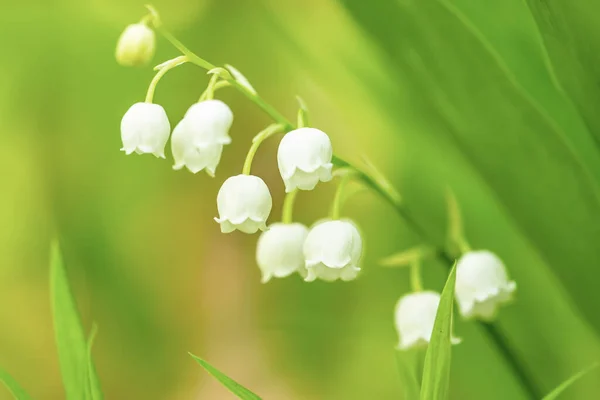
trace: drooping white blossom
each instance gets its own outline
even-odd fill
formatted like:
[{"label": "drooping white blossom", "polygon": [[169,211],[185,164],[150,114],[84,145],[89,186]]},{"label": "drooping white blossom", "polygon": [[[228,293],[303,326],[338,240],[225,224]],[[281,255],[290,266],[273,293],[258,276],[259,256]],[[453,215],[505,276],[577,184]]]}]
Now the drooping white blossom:
[{"label": "drooping white blossom", "polygon": [[[440,300],[440,294],[432,291],[423,291],[408,294],[400,298],[395,307],[395,324],[399,339],[398,349],[404,350],[426,346],[430,341],[433,330],[436,315]],[[460,343],[460,339],[452,337],[452,344]]]},{"label": "drooping white blossom", "polygon": [[205,169],[208,175],[213,176],[220,161],[224,144],[232,142],[228,134],[233,121],[233,114],[226,104],[218,100],[207,100],[195,104],[190,107],[182,120],[178,123],[173,132],[171,140],[171,145],[174,161],[173,168],[177,170],[186,167],[193,174]]},{"label": "drooping white blossom", "polygon": [[116,59],[119,64],[125,66],[140,66],[147,65],[153,57],[155,52],[155,34],[153,30],[143,23],[138,23],[127,26],[121,35],[118,41],[115,54]]},{"label": "drooping white blossom", "polygon": [[200,144],[214,144],[216,143],[224,145],[231,143],[231,138],[229,132],[233,122],[233,114],[230,108],[224,102],[214,99],[194,103],[187,111],[184,117],[189,130],[193,133],[195,143]]},{"label": "drooping white blossom", "polygon": [[273,277],[280,278],[288,276],[296,272],[303,276],[306,276],[303,248],[304,242],[308,233],[308,228],[302,224],[298,223],[275,223],[270,225],[266,231],[261,234],[257,243],[257,248],[256,257],[257,263],[262,273],[262,282],[266,283]]},{"label": "drooping white blossom", "polygon": [[224,182],[219,191],[217,197],[217,205],[219,217],[214,219],[220,224],[222,233],[228,233],[237,230],[246,233],[254,233],[259,230],[266,230],[266,221],[270,213],[272,206],[272,200],[271,195],[267,186],[263,180],[257,176],[240,174],[229,178]]},{"label": "drooping white blossom", "polygon": [[281,175],[285,185],[286,192],[290,192],[297,188],[301,190],[313,190],[319,181],[325,182],[332,179],[332,147],[331,142],[327,134],[318,129],[305,127],[294,130],[286,134],[281,141],[278,150],[278,164]]},{"label": "drooping white blossom", "polygon": [[220,161],[223,149],[223,145],[219,143],[198,143],[194,142],[194,135],[188,127],[185,118],[177,124],[174,129],[171,138],[171,147],[174,160],[173,169],[179,170],[185,167],[192,173],[196,173],[204,169],[210,177],[214,177],[216,169]]},{"label": "drooping white blossom", "polygon": [[315,225],[309,232],[304,244],[303,249],[307,274],[305,281],[313,281],[318,278],[330,282],[340,279],[344,281],[354,280],[360,271],[359,263],[362,253],[362,241],[359,231],[352,222],[345,220],[328,220]]},{"label": "drooping white blossom", "polygon": [[134,152],[138,154],[153,154],[157,157],[165,158],[164,149],[170,133],[170,124],[166,113],[163,107],[157,104],[140,102],[132,105],[124,115],[121,122],[121,136],[123,145],[122,150],[128,155]]},{"label": "drooping white blossom", "polygon": [[485,320],[490,320],[494,318],[499,307],[503,304],[510,301],[516,288],[516,283],[509,280],[505,266],[495,254],[486,250],[466,252],[460,259],[457,264],[455,294],[461,315],[466,318],[479,318]]}]

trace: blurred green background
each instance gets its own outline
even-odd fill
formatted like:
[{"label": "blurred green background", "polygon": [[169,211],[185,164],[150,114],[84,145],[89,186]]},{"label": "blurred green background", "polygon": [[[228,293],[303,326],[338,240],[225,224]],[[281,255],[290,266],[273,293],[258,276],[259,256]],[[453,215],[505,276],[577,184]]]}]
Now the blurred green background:
[{"label": "blurred green background", "polygon": [[[196,353],[267,399],[382,399],[403,398],[393,350],[397,340],[392,323],[393,304],[409,289],[406,271],[378,268],[378,259],[422,242],[387,205],[367,192],[359,192],[343,210],[361,226],[366,244],[363,275],[354,283],[303,283],[297,276],[261,285],[253,254],[257,237],[236,233],[223,236],[214,220],[216,191],[227,176],[239,173],[252,136],[271,122],[252,104],[229,88],[217,94],[234,109],[233,144],[227,147],[215,179],[171,170],[170,161],[120,153],[119,119],[132,103],[143,100],[152,70],[120,68],[114,60],[114,45],[124,26],[142,18],[144,2],[108,0],[3,1],[1,5],[0,112],[0,363],[37,399],[63,399],[48,294],[48,241],[58,234],[86,328],[98,323],[95,358],[107,399],[226,399],[233,398],[190,359],[186,352]],[[229,63],[241,70],[264,97],[291,118],[296,112],[295,94],[310,104],[312,123],[331,135],[336,153],[354,161],[366,154],[396,184],[415,219],[435,244],[443,244],[447,227],[444,192],[449,185],[458,195],[471,245],[499,253],[519,287],[516,303],[501,312],[498,325],[537,386],[545,392],[600,357],[600,146],[600,40],[597,4],[590,0],[554,1],[396,0],[155,1],[164,22],[190,48],[215,64]],[[453,349],[452,399],[528,399],[488,335],[476,324],[457,321],[456,331],[465,341]],[[165,106],[173,127],[208,83],[204,72],[188,64],[166,75],[157,89],[155,101]],[[277,140],[265,142],[255,161],[254,172],[269,183],[275,203],[271,221],[278,219],[284,189],[275,162]],[[327,215],[334,185],[322,185],[313,192],[299,194],[295,215],[306,224]],[[600,372],[593,372],[566,393],[564,399],[597,399],[600,395]],[[448,266],[433,261],[426,264],[426,285],[438,291],[443,286]],[[159,38],[156,64],[178,54],[167,42]],[[0,399],[10,398],[2,388]]]}]

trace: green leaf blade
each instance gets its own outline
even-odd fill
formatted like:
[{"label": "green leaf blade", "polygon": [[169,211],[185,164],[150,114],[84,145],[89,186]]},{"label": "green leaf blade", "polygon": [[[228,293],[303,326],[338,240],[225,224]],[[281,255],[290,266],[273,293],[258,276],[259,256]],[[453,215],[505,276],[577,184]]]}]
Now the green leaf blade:
[{"label": "green leaf blade", "polygon": [[94,342],[97,332],[97,326],[93,325],[87,345],[86,359],[87,371],[86,377],[87,381],[86,388],[86,395],[89,400],[102,400],[103,396],[100,384],[93,361],[92,354],[92,350]]},{"label": "green leaf blade", "polygon": [[238,397],[243,400],[261,400],[260,397],[244,387],[218,370],[210,364],[204,360],[190,353],[189,353],[192,358],[197,362],[209,373],[214,377],[229,390]]},{"label": "green leaf blade", "polygon": [[426,352],[420,396],[420,400],[443,400],[448,397],[451,360],[452,332],[453,305],[454,301],[454,292],[456,277],[456,264],[452,269],[442,292],[436,316],[431,339]]},{"label": "green leaf blade", "polygon": [[584,119],[596,141],[596,146],[600,145],[600,117],[597,112],[600,101],[600,93],[597,89],[597,83],[600,76],[600,33],[596,16],[598,9],[597,2],[585,0],[559,1],[526,0],[544,43],[551,69],[561,87],[572,98],[575,105]]},{"label": "green leaf blade", "polygon": [[580,371],[569,378],[558,386],[551,392],[541,400],[554,400],[558,398],[562,393],[577,381],[587,374],[600,365],[599,363],[595,363],[590,366],[581,371]]},{"label": "green leaf blade", "polygon": [[58,243],[54,242],[51,249],[50,274],[50,286],[52,310],[55,334],[61,374],[67,399],[79,400],[87,397],[89,381],[94,387],[94,393],[99,391],[98,379],[95,373],[93,379],[88,378],[90,368],[88,364],[92,362],[88,357],[88,345],[74,298],[68,282],[67,275]]},{"label": "green leaf blade", "polygon": [[27,392],[23,389],[13,377],[6,372],[0,368],[0,380],[5,386],[12,395],[15,400],[31,400],[31,398]]},{"label": "green leaf blade", "polygon": [[[536,70],[517,73],[512,69],[516,65],[530,65],[530,51],[520,53],[529,57],[506,62],[507,51],[497,51],[499,37],[504,35],[506,49],[520,41],[525,33],[515,32],[509,36],[506,31],[512,22],[509,10],[502,29],[493,35],[487,29],[485,35],[465,21],[465,13],[448,6],[449,1],[428,0],[412,1],[382,0],[367,3],[357,0],[343,0],[344,4],[354,18],[378,46],[389,65],[394,83],[416,97],[409,102],[416,105],[413,113],[398,111],[400,117],[412,121],[420,133],[453,140],[463,157],[489,188],[496,201],[502,205],[510,221],[557,276],[566,290],[572,292],[577,306],[598,332],[600,323],[595,306],[595,281],[589,279],[588,265],[600,259],[600,248],[596,245],[600,206],[600,165],[597,152],[585,129],[575,124],[579,117],[563,104],[569,100],[549,84],[546,89],[552,91],[553,104],[539,102],[544,92],[523,87],[529,76],[537,76]],[[560,122],[551,117],[559,114],[557,110],[569,113],[561,116],[572,123]],[[573,242],[565,232],[578,232],[577,240]],[[523,202],[524,196],[537,201]],[[474,3],[464,0],[461,5]],[[564,226],[569,230],[555,229]],[[556,213],[563,209],[569,212]],[[535,53],[541,55],[539,47]]]}]

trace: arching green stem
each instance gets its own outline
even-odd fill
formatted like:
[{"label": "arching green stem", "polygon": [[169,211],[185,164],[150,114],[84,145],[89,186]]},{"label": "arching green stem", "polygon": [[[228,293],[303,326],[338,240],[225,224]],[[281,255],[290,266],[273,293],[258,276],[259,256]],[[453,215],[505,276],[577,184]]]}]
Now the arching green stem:
[{"label": "arching green stem", "polygon": [[275,134],[283,131],[282,125],[278,124],[272,124],[256,135],[253,139],[252,144],[247,154],[243,167],[242,174],[250,175],[251,168],[254,157],[258,149],[263,141]]},{"label": "arching green stem", "polygon": [[309,125],[309,113],[308,108],[306,104],[303,99],[299,96],[296,96],[299,104],[299,108],[297,116],[297,128],[308,127]]},{"label": "arching green stem", "polygon": [[[288,131],[293,129],[294,125],[284,116],[260,96],[235,80],[230,74],[224,74],[220,76],[223,80],[228,82],[240,92],[254,103],[272,118],[273,120],[282,125],[284,130]],[[162,24],[155,9],[151,6],[147,6],[155,16],[153,18],[153,23],[156,30],[184,55],[186,56],[189,62],[202,68],[208,71],[215,69],[216,66],[200,57],[190,50],[165,28]]]},{"label": "arching green stem", "polygon": [[298,188],[285,195],[282,211],[282,215],[281,222],[286,224],[293,223],[293,209],[295,201],[298,192]]},{"label": "arching green stem", "polygon": [[341,177],[337,187],[334,199],[332,204],[331,215],[331,220],[336,220],[340,218],[341,212],[341,208],[343,204],[344,198],[344,193],[348,184],[352,177],[352,172],[345,172]]},{"label": "arching green stem", "polygon": [[219,75],[217,74],[213,74],[210,79],[206,89],[205,90],[200,97],[199,101],[210,100],[214,98],[214,91],[215,93],[217,83],[219,79]]},{"label": "arching green stem", "polygon": [[152,103],[157,84],[168,71],[188,61],[187,56],[179,56],[160,65],[160,68],[153,78],[150,84],[146,95],[145,102],[148,103]]},{"label": "arching green stem", "polygon": [[222,88],[230,87],[231,86],[230,82],[223,80],[221,80],[217,82],[214,87],[214,92]]},{"label": "arching green stem", "polygon": [[465,238],[463,237],[462,239],[457,242],[457,245],[461,254],[467,253],[467,252],[471,251],[471,247]]},{"label": "arching green stem", "polygon": [[421,273],[421,260],[417,258],[417,259],[413,260],[410,267],[410,282],[411,288],[413,292],[419,292],[423,290],[423,287]]}]

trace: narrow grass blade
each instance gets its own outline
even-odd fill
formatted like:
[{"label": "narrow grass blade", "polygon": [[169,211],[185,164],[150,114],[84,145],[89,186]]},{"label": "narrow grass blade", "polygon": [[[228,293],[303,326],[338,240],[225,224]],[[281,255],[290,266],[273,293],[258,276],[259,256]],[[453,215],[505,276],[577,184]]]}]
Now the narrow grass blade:
[{"label": "narrow grass blade", "polygon": [[15,400],[31,400],[31,398],[25,391],[17,382],[15,379],[6,372],[0,369],[0,382],[2,382],[12,395]]},{"label": "narrow grass blade", "polygon": [[204,360],[190,353],[189,353],[191,357],[195,360],[208,372],[214,377],[222,384],[234,394],[238,397],[243,400],[261,400],[260,397],[236,382],[218,370],[210,364]]},{"label": "narrow grass blade", "polygon": [[[88,346],[74,299],[68,283],[67,276],[58,243],[54,242],[51,249],[50,274],[50,291],[55,334],[60,367],[67,400],[81,400],[87,393],[86,387],[88,380],[88,369],[87,356]],[[95,383],[98,377],[94,377]]]},{"label": "narrow grass blade", "polygon": [[448,393],[451,358],[451,343],[454,294],[454,290],[456,278],[456,266],[455,264],[450,273],[442,293],[437,312],[431,339],[427,349],[425,360],[420,396],[420,400],[443,400],[448,397]]},{"label": "narrow grass blade", "polygon": [[86,372],[86,395],[88,400],[102,400],[103,396],[101,388],[97,374],[93,362],[92,354],[92,350],[94,342],[97,332],[97,326],[93,325],[87,345],[86,362],[87,367]]},{"label": "narrow grass blade", "polygon": [[558,398],[564,391],[581,378],[596,368],[600,365],[599,363],[595,363],[590,366],[572,376],[555,388],[552,392],[545,396],[542,400],[554,400]]}]

